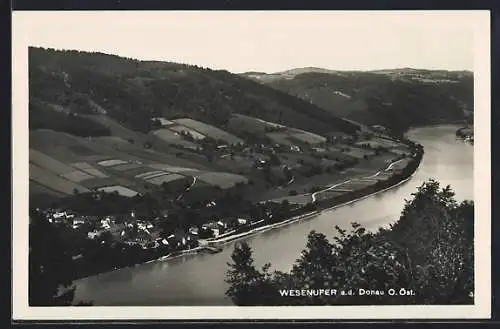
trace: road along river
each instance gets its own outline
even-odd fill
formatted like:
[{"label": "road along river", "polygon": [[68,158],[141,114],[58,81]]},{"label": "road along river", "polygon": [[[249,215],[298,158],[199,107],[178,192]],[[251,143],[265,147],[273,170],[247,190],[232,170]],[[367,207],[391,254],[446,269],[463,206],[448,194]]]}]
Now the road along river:
[{"label": "road along river", "polygon": [[[376,230],[397,220],[403,208],[405,199],[410,199],[413,192],[425,181],[431,178],[437,179],[443,187],[449,184],[456,193],[456,200],[473,199],[473,146],[457,139],[455,135],[457,126],[448,125],[412,129],[408,133],[408,137],[424,146],[425,153],[421,163],[415,174],[406,182],[391,189],[335,209],[323,212],[316,217],[304,219],[282,227],[246,238],[254,253],[254,258],[258,267],[269,261],[274,269],[289,270],[305,246],[307,234],[313,229],[333,238],[335,225],[349,229],[350,222],[357,221],[369,230]],[[166,261],[153,262],[81,279],[76,282],[76,300],[92,300],[96,306],[168,306],[172,305],[201,306],[232,305],[224,294],[227,287],[224,281],[227,265],[235,242],[224,245],[223,251],[217,254],[201,254],[187,255]]]}]

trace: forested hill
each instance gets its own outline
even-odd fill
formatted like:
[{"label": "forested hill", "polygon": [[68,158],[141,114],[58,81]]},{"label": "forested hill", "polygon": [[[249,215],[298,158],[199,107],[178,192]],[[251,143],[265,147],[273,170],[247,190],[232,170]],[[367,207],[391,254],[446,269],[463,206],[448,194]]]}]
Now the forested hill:
[{"label": "forested hill", "polygon": [[89,135],[106,135],[106,128],[77,115],[95,113],[106,114],[128,128],[144,132],[150,131],[151,118],[160,116],[169,119],[187,117],[205,122],[224,129],[231,113],[238,113],[321,134],[333,131],[340,131],[350,134],[358,128],[351,123],[339,118],[331,112],[299,99],[288,94],[226,71],[216,71],[200,67],[166,62],[140,61],[106,54],[75,51],[62,51],[30,47],[29,53],[30,129],[40,128],[66,131],[71,127],[84,127]]},{"label": "forested hill", "polygon": [[244,73],[245,77],[298,97],[318,106],[336,115],[366,124],[379,124],[398,131],[403,131],[412,126],[439,123],[460,122],[467,119],[472,120],[474,98],[473,93],[473,73],[468,71],[440,71],[407,69],[409,68],[368,72],[344,71],[334,71],[316,68],[304,68],[269,74],[255,72]]}]

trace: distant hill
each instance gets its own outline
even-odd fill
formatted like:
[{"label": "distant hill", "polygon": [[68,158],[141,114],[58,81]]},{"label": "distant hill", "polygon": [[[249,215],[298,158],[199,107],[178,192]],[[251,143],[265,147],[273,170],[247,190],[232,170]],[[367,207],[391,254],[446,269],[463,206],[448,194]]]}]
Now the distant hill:
[{"label": "distant hill", "polygon": [[[74,51],[60,51],[38,48],[29,48],[30,117],[33,127],[68,131],[68,121],[76,122],[79,118],[66,119],[66,114],[105,114],[130,129],[148,133],[151,129],[151,118],[156,117],[171,119],[188,117],[224,129],[232,113],[238,113],[317,133],[327,133],[333,131],[353,133],[357,127],[339,118],[332,113],[288,94],[225,71],[215,71],[195,66],[163,62],[141,61],[105,54]],[[101,131],[96,124],[91,124],[92,130],[91,135],[108,134],[105,129]]]},{"label": "distant hill", "polygon": [[372,72],[338,71],[316,68],[301,68],[272,74],[248,73],[241,74],[245,77],[298,97],[329,111],[330,113],[370,125],[378,124],[383,125],[396,131],[401,132],[412,126],[444,122],[451,122],[462,121],[470,117],[473,112],[473,73],[468,71],[426,70],[407,68],[371,71]]},{"label": "distant hill", "polygon": [[[30,196],[43,202],[45,195],[58,198],[92,190],[113,191],[126,196],[162,191],[167,183],[169,192],[175,197],[189,185],[191,194],[201,189],[205,198],[223,190],[232,189],[250,196],[258,196],[280,182],[271,171],[266,176],[254,168],[255,161],[269,158],[263,151],[253,156],[252,148],[279,143],[285,145],[311,147],[325,142],[327,136],[342,134],[353,137],[361,129],[358,124],[341,118],[327,110],[283,92],[227,71],[215,71],[195,66],[164,62],[141,61],[99,53],[30,48],[29,53]],[[295,180],[307,181],[307,177],[298,172]],[[309,173],[309,165],[304,163],[303,172]],[[278,165],[274,170],[283,171]]]}]

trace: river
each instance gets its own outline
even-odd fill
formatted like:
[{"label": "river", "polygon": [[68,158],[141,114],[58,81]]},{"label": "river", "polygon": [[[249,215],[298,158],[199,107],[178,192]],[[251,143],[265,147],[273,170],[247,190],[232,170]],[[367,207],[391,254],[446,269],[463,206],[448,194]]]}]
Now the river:
[{"label": "river", "polygon": [[[425,181],[431,178],[437,179],[443,187],[449,184],[456,194],[456,200],[473,199],[473,146],[458,140],[455,135],[457,126],[448,125],[412,129],[408,133],[408,137],[424,146],[425,153],[420,166],[411,179],[395,188],[339,208],[321,213],[316,217],[307,219],[250,237],[247,240],[253,251],[256,264],[260,266],[270,261],[274,269],[289,270],[305,246],[307,234],[313,229],[330,237],[334,236],[334,225],[347,229],[354,220],[368,229],[375,230],[382,226],[386,226],[398,219],[404,205],[404,199],[411,199],[411,194]],[[76,282],[76,300],[92,300],[96,306],[169,306],[173,305],[196,306],[232,305],[230,301],[223,295],[227,287],[224,281],[225,273],[235,243],[229,243],[219,254],[202,254],[188,255],[163,262],[159,261],[81,279]]]}]

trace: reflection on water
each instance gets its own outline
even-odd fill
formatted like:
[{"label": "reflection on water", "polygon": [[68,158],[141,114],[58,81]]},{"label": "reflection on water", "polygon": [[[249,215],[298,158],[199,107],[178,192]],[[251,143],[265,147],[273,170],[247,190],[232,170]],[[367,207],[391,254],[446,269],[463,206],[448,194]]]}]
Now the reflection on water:
[{"label": "reflection on water", "polygon": [[[456,199],[473,199],[473,146],[456,139],[455,134],[457,127],[449,126],[440,126],[415,129],[407,135],[424,146],[425,155],[419,168],[411,180],[389,191],[359,201],[348,206],[325,212],[314,218],[306,219],[281,228],[250,237],[247,240],[254,252],[255,262],[259,267],[270,261],[275,269],[289,270],[305,245],[308,233],[312,230],[325,233],[329,238],[335,235],[334,225],[348,229],[351,222],[358,222],[370,230],[376,230],[397,220],[403,208],[405,199],[410,199],[413,192],[426,180],[433,178],[439,180],[443,187],[449,184],[456,193]],[[224,293],[227,287],[224,281],[225,273],[235,243],[230,243],[218,254],[187,255],[167,262],[157,262],[120,270],[77,281],[76,299],[94,300],[95,305],[134,305],[138,306],[193,305],[229,305],[230,301],[224,297]]]}]

